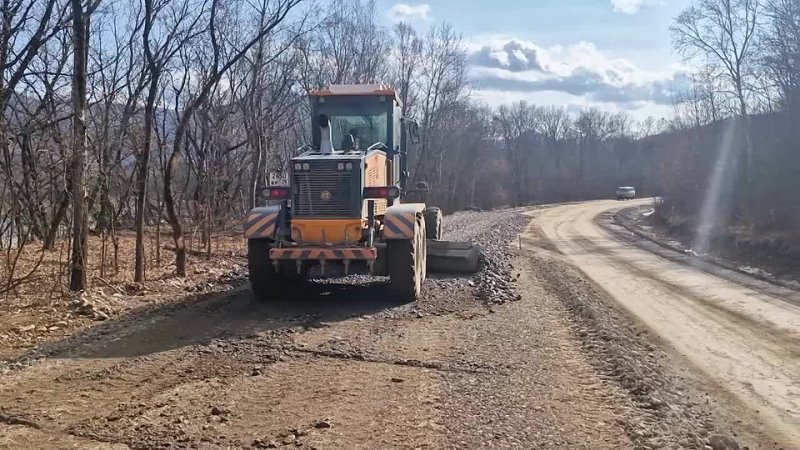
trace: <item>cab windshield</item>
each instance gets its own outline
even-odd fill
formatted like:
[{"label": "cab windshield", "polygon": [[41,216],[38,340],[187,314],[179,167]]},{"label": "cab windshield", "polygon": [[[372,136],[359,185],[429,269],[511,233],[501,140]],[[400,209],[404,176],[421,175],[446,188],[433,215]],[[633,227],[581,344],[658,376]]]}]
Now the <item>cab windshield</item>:
[{"label": "cab windshield", "polygon": [[[388,143],[388,114],[385,112],[381,113],[366,115],[331,115],[330,119],[332,135],[332,143],[335,149],[340,150],[347,150],[355,148],[361,149],[365,149],[378,142],[384,143]],[[348,135],[352,136],[352,142],[349,138]],[[351,144],[353,141],[355,145]]]}]

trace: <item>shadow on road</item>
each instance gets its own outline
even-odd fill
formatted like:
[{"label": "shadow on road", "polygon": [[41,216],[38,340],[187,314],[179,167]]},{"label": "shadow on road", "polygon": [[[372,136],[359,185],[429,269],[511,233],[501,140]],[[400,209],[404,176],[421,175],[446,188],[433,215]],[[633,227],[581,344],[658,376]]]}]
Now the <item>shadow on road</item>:
[{"label": "shadow on road", "polygon": [[139,308],[111,321],[101,323],[59,341],[43,345],[44,352],[52,358],[119,358],[143,356],[189,346],[206,344],[215,339],[234,339],[301,326],[309,328],[378,312],[404,305],[390,300],[386,293],[386,283],[378,281],[356,284],[328,282],[308,282],[300,285],[290,298],[265,303],[255,300],[246,283],[241,283],[229,292],[206,294],[188,298],[180,302],[161,306]]}]

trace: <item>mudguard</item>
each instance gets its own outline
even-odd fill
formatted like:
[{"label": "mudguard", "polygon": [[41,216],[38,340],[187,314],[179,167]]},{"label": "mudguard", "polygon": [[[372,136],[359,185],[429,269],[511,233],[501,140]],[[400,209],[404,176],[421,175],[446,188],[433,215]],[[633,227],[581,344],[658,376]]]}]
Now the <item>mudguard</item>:
[{"label": "mudguard", "polygon": [[425,209],[425,203],[403,203],[391,206],[387,209],[384,218],[384,223],[383,234],[385,239],[390,240],[404,240],[413,238],[417,215],[422,213]]},{"label": "mudguard", "polygon": [[245,237],[248,239],[273,238],[275,233],[281,208],[280,204],[272,206],[258,207],[251,210],[244,223]]}]

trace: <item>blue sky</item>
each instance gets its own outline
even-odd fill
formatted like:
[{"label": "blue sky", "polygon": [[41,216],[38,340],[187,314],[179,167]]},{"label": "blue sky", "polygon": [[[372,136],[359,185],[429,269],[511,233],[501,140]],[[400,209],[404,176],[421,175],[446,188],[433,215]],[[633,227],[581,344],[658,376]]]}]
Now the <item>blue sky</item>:
[{"label": "blue sky", "polygon": [[589,105],[612,111],[626,111],[639,118],[650,115],[665,116],[671,113],[669,93],[673,87],[685,84],[685,68],[672,50],[668,28],[673,18],[691,4],[691,0],[493,0],[378,0],[378,7],[387,23],[403,19],[421,30],[434,23],[446,21],[462,34],[471,54],[471,73],[478,87],[477,95],[489,104],[494,104],[523,99],[539,104],[556,104],[578,109]]}]

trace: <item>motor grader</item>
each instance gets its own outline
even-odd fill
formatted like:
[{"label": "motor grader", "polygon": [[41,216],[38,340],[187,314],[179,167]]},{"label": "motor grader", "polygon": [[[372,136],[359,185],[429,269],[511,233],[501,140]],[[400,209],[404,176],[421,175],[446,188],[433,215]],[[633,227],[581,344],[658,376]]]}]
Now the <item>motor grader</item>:
[{"label": "motor grader", "polygon": [[298,148],[298,155],[290,160],[288,176],[275,176],[263,193],[269,205],[254,208],[247,216],[244,227],[248,245],[249,279],[256,298],[262,301],[278,299],[287,294],[314,266],[322,276],[336,264],[347,274],[352,270],[363,270],[375,275],[389,277],[388,288],[390,295],[402,301],[416,301],[428,271],[471,272],[478,270],[478,251],[472,244],[442,241],[442,211],[425,203],[426,186],[422,183],[409,189],[408,144],[419,141],[419,125],[402,117],[402,106],[397,91],[385,85],[333,85],[326,88],[308,91],[312,114],[311,144]]}]

